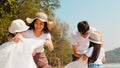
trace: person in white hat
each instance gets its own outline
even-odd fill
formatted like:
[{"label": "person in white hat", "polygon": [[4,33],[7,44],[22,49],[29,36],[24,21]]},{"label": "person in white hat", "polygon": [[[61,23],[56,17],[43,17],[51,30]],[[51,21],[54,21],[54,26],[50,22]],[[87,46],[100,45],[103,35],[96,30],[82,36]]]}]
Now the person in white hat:
[{"label": "person in white hat", "polygon": [[[26,36],[24,37],[29,38],[37,38],[45,40],[47,40],[46,44],[45,42],[45,47],[46,45],[51,52],[54,48],[53,43],[52,45],[51,34],[49,32],[53,26],[54,23],[52,22],[50,22],[46,19],[48,19],[46,14],[43,12],[38,12],[35,14],[35,18],[31,19],[32,18],[26,18],[27,24],[28,22],[30,27],[28,31],[27,29]],[[33,57],[35,62],[37,66],[37,68],[49,68],[48,61],[46,56],[44,52],[44,44],[43,46],[36,49],[36,53]]]},{"label": "person in white hat", "polygon": [[[38,48],[36,47],[41,47],[44,43],[44,41],[43,40],[30,38],[29,39],[25,38],[24,37],[26,33],[25,31],[28,30],[29,26],[26,25],[24,21],[20,19],[15,19],[17,20],[13,20],[10,27],[9,26],[9,31],[11,34],[11,35],[21,39],[22,40],[17,43],[13,41],[9,41],[4,43],[0,46],[0,63],[1,61],[0,66],[0,68],[36,68],[36,64],[34,62],[32,55],[34,51],[34,49]],[[32,43],[33,42],[35,43]]]},{"label": "person in white hat", "polygon": [[103,35],[96,33],[92,33],[89,38],[90,42],[90,46],[88,47],[93,47],[94,48],[92,54],[88,59],[88,64],[89,68],[103,68],[103,62],[105,62],[106,58],[105,59],[105,54],[102,41],[101,39],[103,38],[101,36]]},{"label": "person in white hat", "polygon": [[[89,40],[90,40],[90,46],[89,46],[89,49],[88,49],[86,54],[82,54],[82,57],[75,61],[68,64],[64,68],[101,68],[101,66],[99,67],[99,65],[97,63],[96,66],[94,66],[92,65],[92,67],[88,65],[94,64],[95,62],[97,62],[97,60],[102,61],[102,58],[104,57],[101,53],[102,53],[101,51],[102,51],[102,47],[101,46],[102,46],[102,41],[101,41],[101,38],[99,34],[95,32],[94,33],[91,33],[90,37],[89,37]],[[86,56],[89,55],[90,57]],[[101,59],[100,59],[100,56],[101,56]],[[103,52],[103,54],[105,53]],[[86,55],[86,54],[88,54]],[[102,67],[103,68],[103,67]]]}]

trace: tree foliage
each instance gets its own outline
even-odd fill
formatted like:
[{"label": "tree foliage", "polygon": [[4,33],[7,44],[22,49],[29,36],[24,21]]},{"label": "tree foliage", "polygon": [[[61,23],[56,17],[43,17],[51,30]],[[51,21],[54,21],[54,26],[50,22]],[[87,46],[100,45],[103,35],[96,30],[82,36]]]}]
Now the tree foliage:
[{"label": "tree foliage", "polygon": [[0,27],[1,25],[0,29],[1,33],[0,31],[0,37],[1,35],[0,40],[0,44],[6,41],[6,38],[8,33],[5,32],[8,32],[8,27],[10,24],[12,20],[16,19],[20,18],[18,19],[23,19],[25,21],[26,18],[29,17],[33,18],[36,12],[38,11],[42,11],[46,13],[48,15],[49,19],[50,20],[54,20],[54,10],[60,7],[60,1],[58,0],[1,0],[0,3]]},{"label": "tree foliage", "polygon": [[6,41],[7,31],[8,27],[10,23],[10,18],[14,15],[15,11],[14,9],[16,8],[16,4],[15,6],[16,2],[15,0],[1,0],[0,3],[0,32],[1,30],[0,35],[0,43],[2,43]]},{"label": "tree foliage", "polygon": [[[55,23],[55,25],[51,32],[52,36],[52,40],[54,45],[54,51],[50,52],[48,51],[46,52],[48,57],[50,58],[48,58],[50,65],[55,66],[63,66],[67,64],[71,61],[71,55],[72,51],[71,48],[67,34],[68,28],[68,24],[65,23],[60,21],[60,18],[59,20],[57,19]],[[63,25],[65,26],[60,26]]]}]

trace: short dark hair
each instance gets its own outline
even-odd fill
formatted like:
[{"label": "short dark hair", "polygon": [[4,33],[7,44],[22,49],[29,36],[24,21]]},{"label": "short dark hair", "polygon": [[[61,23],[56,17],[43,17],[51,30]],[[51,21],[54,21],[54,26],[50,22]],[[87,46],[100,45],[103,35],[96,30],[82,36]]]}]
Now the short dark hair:
[{"label": "short dark hair", "polygon": [[[44,22],[44,27],[42,31],[45,33],[49,33],[49,30],[47,26],[47,22]],[[35,19],[32,23],[28,25],[30,27],[29,30],[34,29],[36,28],[34,26],[35,22],[39,19]]]},{"label": "short dark hair", "polygon": [[83,32],[81,33],[84,34],[90,29],[89,25],[87,21],[82,21],[78,23],[77,27],[79,32]]}]

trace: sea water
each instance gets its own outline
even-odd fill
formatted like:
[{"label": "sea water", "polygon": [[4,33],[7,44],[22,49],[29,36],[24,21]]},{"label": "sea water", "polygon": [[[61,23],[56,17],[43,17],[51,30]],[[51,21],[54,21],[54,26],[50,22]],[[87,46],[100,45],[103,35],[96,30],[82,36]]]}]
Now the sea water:
[{"label": "sea water", "polygon": [[103,67],[106,68],[120,68],[120,63],[112,63],[108,64],[103,64]]}]

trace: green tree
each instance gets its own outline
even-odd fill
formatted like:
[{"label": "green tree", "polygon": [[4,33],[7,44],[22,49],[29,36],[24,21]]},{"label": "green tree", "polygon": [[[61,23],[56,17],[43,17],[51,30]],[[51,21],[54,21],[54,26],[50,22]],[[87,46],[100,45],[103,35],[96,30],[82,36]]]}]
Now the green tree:
[{"label": "green tree", "polygon": [[14,10],[16,7],[16,1],[14,0],[1,0],[0,3],[0,32],[1,30],[0,35],[0,44],[6,41],[6,39],[8,32],[8,27],[11,21],[10,22],[10,18],[14,15],[15,11]]},{"label": "green tree", "polygon": [[25,16],[30,17],[34,17],[35,13],[39,11],[43,11],[44,12],[48,15],[48,19],[50,20],[54,20],[54,15],[55,17],[54,11],[58,8],[60,8],[60,1],[58,0],[19,0],[18,3],[16,17],[19,18],[25,19],[27,17]]},{"label": "green tree", "polygon": [[24,20],[24,22],[26,18],[29,17],[33,18],[36,12],[38,11],[42,11],[46,13],[48,15],[49,19],[50,20],[54,20],[54,10],[60,7],[60,1],[58,0],[1,0],[0,3],[0,32],[1,30],[0,35],[0,44],[6,41],[6,39],[8,32],[8,28],[12,20],[19,18]]},{"label": "green tree", "polygon": [[[71,61],[71,55],[72,51],[70,45],[67,32],[68,30],[68,24],[64,23],[66,22],[61,22],[60,19],[55,21],[55,25],[51,32],[53,44],[54,46],[54,50],[52,52],[46,51],[50,65],[55,66],[63,66]],[[61,28],[61,25],[65,25],[63,26]]]}]

